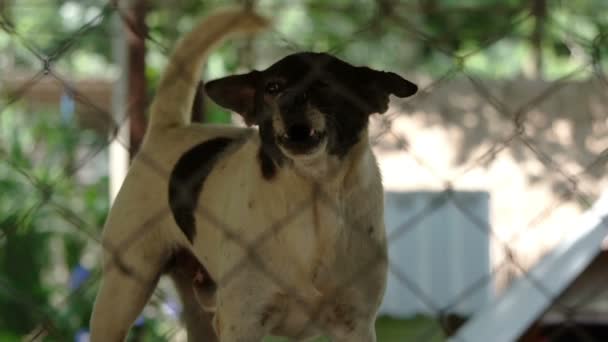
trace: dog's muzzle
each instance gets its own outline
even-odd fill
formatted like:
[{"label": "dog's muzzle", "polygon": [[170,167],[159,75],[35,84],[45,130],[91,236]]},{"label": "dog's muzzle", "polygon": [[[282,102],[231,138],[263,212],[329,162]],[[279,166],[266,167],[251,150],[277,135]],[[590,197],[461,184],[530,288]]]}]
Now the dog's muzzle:
[{"label": "dog's muzzle", "polygon": [[299,123],[290,125],[285,132],[277,137],[278,142],[280,145],[294,154],[305,154],[313,151],[322,143],[326,135],[325,132],[312,128],[309,124],[303,123]]}]

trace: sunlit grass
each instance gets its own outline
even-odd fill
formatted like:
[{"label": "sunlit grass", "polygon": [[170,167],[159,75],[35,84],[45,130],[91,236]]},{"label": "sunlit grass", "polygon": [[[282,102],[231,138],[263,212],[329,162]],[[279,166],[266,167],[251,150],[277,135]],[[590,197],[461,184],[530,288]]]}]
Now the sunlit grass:
[{"label": "sunlit grass", "polygon": [[[418,316],[410,319],[396,319],[385,317],[378,319],[376,323],[377,337],[377,342],[402,342],[413,341],[440,342],[445,340],[438,322],[429,317]],[[290,339],[273,337],[268,337],[263,342],[288,342]],[[318,338],[312,342],[330,342],[330,338]]]}]

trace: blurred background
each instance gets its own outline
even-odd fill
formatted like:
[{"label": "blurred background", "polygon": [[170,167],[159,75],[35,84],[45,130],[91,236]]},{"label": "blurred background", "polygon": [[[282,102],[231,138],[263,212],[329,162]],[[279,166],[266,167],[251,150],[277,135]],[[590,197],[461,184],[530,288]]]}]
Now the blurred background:
[{"label": "blurred background", "polygon": [[[391,274],[378,325],[378,341],[474,340],[494,329],[482,320],[500,314],[505,340],[540,341],[608,341],[608,256],[602,251],[608,208],[597,203],[608,183],[608,2],[604,0],[334,0],[283,1],[141,0],[0,0],[0,341],[87,341],[88,322],[99,279],[101,229],[112,199],[145,131],[147,109],[168,55],[176,39],[211,9],[230,2],[249,7],[273,19],[274,29],[255,38],[235,40],[223,44],[211,56],[201,78],[205,80],[267,66],[288,53],[305,50],[326,51],[354,64],[394,71],[419,84],[418,95],[404,100],[393,99],[389,112],[372,118],[370,136],[382,170],[386,196],[386,219],[390,242]],[[131,332],[130,341],[185,341],[185,334],[179,323],[180,306],[169,283],[163,282]],[[238,118],[199,95],[193,107],[194,121],[241,124]],[[502,307],[503,298],[511,298],[511,306]]]}]

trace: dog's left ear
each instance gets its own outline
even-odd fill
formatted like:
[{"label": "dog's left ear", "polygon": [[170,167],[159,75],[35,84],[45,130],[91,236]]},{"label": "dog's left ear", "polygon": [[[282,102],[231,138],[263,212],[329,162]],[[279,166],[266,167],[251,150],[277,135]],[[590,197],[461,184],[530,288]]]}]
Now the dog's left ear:
[{"label": "dog's left ear", "polygon": [[414,95],[418,89],[417,85],[392,72],[377,71],[367,67],[360,67],[360,72],[363,76],[364,83],[362,85],[366,93],[364,99],[370,107],[372,113],[378,113],[382,114],[388,110],[389,96],[392,95],[402,98],[408,97]]},{"label": "dog's left ear", "polygon": [[260,71],[253,71],[246,74],[234,75],[211,81],[205,84],[205,90],[207,95],[215,102],[219,105],[225,108],[233,111],[241,115],[244,119],[246,124],[250,126],[256,123],[256,88],[259,78]]}]

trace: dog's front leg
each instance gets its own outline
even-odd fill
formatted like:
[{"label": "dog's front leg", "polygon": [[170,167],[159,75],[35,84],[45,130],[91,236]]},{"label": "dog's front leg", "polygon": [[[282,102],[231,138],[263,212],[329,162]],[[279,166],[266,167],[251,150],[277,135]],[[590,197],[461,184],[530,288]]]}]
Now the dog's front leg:
[{"label": "dog's front leg", "polygon": [[372,322],[363,322],[353,331],[345,335],[335,336],[332,337],[332,341],[337,342],[376,342],[376,338],[375,325],[372,319]]},{"label": "dog's front leg", "polygon": [[125,340],[129,329],[142,310],[156,286],[164,260],[158,255],[153,254],[149,257],[145,257],[138,248],[133,248],[130,252],[116,258],[108,257],[104,267],[101,286],[96,299],[91,320],[91,342],[121,342]]},{"label": "dog's front leg", "polygon": [[326,331],[334,342],[376,342],[375,329],[375,309],[365,305],[361,306],[359,302],[348,302],[344,299],[361,298],[361,296],[347,298],[338,297],[337,302],[331,303],[327,303],[320,313],[319,319],[325,326]]},{"label": "dog's front leg", "polygon": [[[214,324],[216,332],[221,342],[259,342],[267,335],[281,319],[285,308],[280,296],[270,280],[258,272],[244,271],[225,281],[219,286],[218,303]],[[257,266],[253,265],[245,268],[253,269]]]}]

